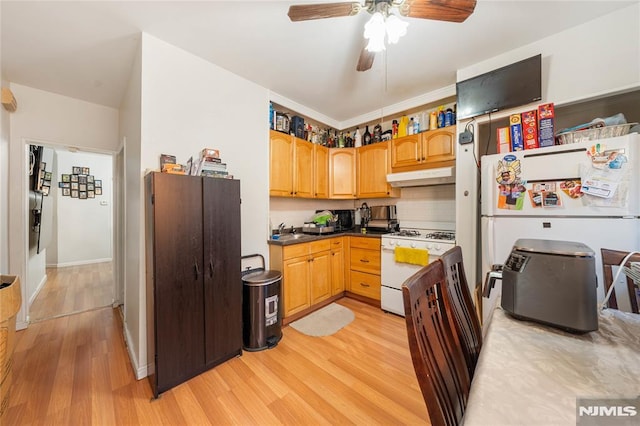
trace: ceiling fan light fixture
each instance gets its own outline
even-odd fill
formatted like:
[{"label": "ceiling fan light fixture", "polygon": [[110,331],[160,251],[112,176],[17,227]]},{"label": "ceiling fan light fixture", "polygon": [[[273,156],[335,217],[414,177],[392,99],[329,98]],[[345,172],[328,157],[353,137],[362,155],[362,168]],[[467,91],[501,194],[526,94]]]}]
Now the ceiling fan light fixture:
[{"label": "ceiling fan light fixture", "polygon": [[386,30],[388,42],[392,44],[396,44],[402,36],[406,35],[409,23],[400,19],[394,15],[389,15],[386,20]]},{"label": "ceiling fan light fixture", "polygon": [[384,40],[386,32],[385,19],[382,13],[376,11],[365,25],[364,34],[364,38],[369,40],[366,49],[371,52],[378,52],[385,49]]}]

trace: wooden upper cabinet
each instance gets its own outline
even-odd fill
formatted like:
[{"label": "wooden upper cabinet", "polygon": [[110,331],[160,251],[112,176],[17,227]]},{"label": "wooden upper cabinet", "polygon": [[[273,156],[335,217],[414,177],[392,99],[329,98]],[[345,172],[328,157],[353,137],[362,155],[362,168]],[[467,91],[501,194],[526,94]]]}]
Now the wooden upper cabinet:
[{"label": "wooden upper cabinet", "polygon": [[314,145],[311,143],[299,138],[293,137],[295,150],[294,157],[294,169],[293,178],[294,182],[293,189],[293,197],[314,198],[315,191],[314,188]]},{"label": "wooden upper cabinet", "polygon": [[455,161],[455,126],[448,127],[424,132],[417,135],[411,135],[396,139],[391,141],[391,166],[392,172],[398,172],[445,166],[454,165]]},{"label": "wooden upper cabinet", "polygon": [[390,173],[390,141],[377,143],[363,147],[357,148],[357,198],[376,198],[398,196],[400,191],[391,187],[388,183],[386,177],[387,173]]},{"label": "wooden upper cabinet", "polygon": [[421,135],[423,139],[422,144],[424,161],[427,163],[455,161],[455,129],[454,125],[449,127],[423,133]]},{"label": "wooden upper cabinet", "polygon": [[315,165],[314,176],[315,198],[329,198],[329,148],[318,144],[314,144],[314,155],[315,159],[314,163]]},{"label": "wooden upper cabinet", "polygon": [[329,150],[329,197],[336,199],[352,199],[356,198],[356,153],[355,148],[335,148]]},{"label": "wooden upper cabinet", "polygon": [[391,166],[393,169],[401,167],[415,166],[420,164],[422,161],[420,140],[421,141],[420,134],[416,135],[409,135],[392,140],[391,147]]},{"label": "wooden upper cabinet", "polygon": [[292,136],[279,132],[271,130],[270,133],[270,195],[274,196],[289,197],[293,196],[293,178],[294,142]]}]

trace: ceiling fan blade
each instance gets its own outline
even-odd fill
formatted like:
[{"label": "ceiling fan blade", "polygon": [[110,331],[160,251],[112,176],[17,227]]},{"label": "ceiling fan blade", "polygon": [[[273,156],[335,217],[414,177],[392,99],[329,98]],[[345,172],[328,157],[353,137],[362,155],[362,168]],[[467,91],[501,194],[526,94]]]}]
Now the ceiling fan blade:
[{"label": "ceiling fan blade", "polygon": [[369,52],[366,47],[362,49],[357,65],[357,71],[364,71],[368,70],[372,67],[375,56],[375,52]]},{"label": "ceiling fan blade", "polygon": [[476,4],[476,0],[406,0],[398,7],[401,15],[409,17],[436,20],[447,21],[460,23],[466,20],[474,11]]},{"label": "ceiling fan blade", "polygon": [[316,4],[294,5],[290,6],[288,14],[291,21],[300,21],[318,19],[356,15],[360,11],[362,7],[359,2],[353,2],[351,3],[334,3]]}]

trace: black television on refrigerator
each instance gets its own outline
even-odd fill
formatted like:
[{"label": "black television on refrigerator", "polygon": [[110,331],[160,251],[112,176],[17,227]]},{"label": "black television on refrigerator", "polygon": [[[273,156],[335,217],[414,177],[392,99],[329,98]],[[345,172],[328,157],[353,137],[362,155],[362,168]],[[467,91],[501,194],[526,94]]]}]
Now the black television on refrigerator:
[{"label": "black television on refrigerator", "polygon": [[541,100],[542,85],[541,80],[541,54],[534,56],[460,82],[456,82],[456,107],[458,120],[465,119],[505,109],[527,104]]}]

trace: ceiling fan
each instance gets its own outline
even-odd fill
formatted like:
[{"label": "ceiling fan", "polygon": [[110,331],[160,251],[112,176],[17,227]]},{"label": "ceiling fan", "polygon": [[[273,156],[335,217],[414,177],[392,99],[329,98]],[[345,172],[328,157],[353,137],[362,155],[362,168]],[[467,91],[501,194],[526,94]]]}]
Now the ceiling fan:
[{"label": "ceiling fan", "polygon": [[[465,21],[473,13],[477,0],[364,0],[364,2],[351,2],[292,5],[289,9],[288,16],[292,22],[347,16],[354,16],[364,9],[371,14],[378,12],[385,18],[389,17],[392,9],[397,8],[399,14],[406,17],[446,21],[459,23]],[[366,71],[372,67],[376,51],[384,49],[384,46],[372,49],[371,44],[362,49],[357,66],[357,71]]]}]

